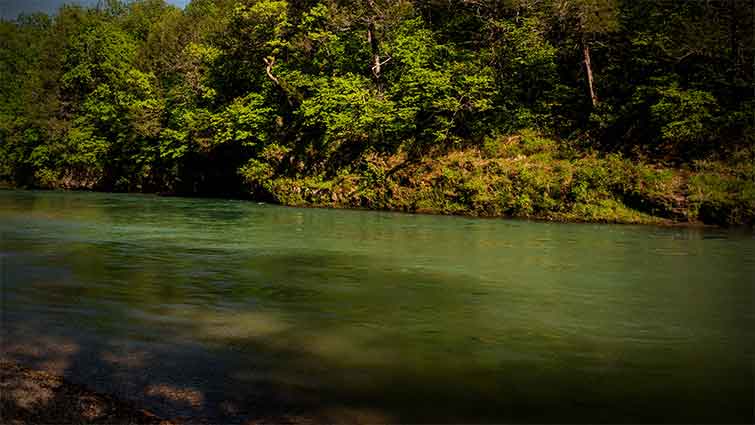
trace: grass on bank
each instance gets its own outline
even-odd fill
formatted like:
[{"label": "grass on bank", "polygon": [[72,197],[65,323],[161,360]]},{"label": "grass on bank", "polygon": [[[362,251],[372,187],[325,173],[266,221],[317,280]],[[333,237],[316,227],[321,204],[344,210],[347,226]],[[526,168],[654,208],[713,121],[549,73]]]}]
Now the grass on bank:
[{"label": "grass on bank", "polygon": [[283,205],[344,208],[358,208],[489,217],[506,216],[549,220],[624,223],[661,223],[682,222],[727,225],[755,223],[755,163],[750,152],[743,153],[731,163],[719,161],[698,161],[684,168],[674,168],[630,160],[617,154],[604,155],[580,152],[563,143],[528,132],[517,135],[488,139],[481,148],[464,148],[413,160],[406,153],[390,155],[368,152],[334,176],[276,176],[271,167],[245,167],[240,172],[251,186],[260,188],[275,201]]}]

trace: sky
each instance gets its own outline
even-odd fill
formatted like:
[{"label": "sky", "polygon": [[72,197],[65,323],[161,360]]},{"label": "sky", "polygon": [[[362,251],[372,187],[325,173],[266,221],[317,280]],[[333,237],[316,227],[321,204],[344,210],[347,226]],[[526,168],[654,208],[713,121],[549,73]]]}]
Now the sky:
[{"label": "sky", "polygon": [[[61,5],[73,3],[93,5],[97,3],[97,0],[0,0],[0,17],[4,19],[15,19],[21,13],[32,13],[37,12],[54,13]],[[183,8],[190,0],[166,0],[166,2]]]}]

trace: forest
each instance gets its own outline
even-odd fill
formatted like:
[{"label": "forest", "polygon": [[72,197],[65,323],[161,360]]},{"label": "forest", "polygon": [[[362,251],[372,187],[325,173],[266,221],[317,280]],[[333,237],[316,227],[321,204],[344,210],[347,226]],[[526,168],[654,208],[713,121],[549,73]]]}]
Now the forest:
[{"label": "forest", "polygon": [[38,13],[0,21],[0,180],[13,187],[138,192],[193,196],[239,197],[286,205],[597,222],[751,224],[755,221],[755,0],[192,0],[183,10],[160,0],[108,0],[91,7],[65,5],[52,16]]}]

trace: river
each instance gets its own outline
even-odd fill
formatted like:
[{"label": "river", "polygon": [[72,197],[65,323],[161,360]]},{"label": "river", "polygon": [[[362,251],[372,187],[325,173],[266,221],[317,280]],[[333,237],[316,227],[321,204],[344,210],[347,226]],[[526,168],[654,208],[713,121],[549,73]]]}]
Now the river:
[{"label": "river", "polygon": [[236,200],[188,199],[138,195],[0,190],[0,275],[2,286],[2,357],[56,373],[95,389],[139,402],[159,414],[228,423],[261,420],[297,422],[299,416],[337,422],[751,422],[753,411],[753,375],[755,240],[752,231],[617,225],[550,223],[339,210],[296,209]]}]

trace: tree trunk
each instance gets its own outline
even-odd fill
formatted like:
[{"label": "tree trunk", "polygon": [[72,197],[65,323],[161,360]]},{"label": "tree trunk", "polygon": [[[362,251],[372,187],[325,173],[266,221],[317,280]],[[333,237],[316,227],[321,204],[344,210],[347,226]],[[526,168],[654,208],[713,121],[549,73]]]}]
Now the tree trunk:
[{"label": "tree trunk", "polygon": [[373,75],[375,80],[379,80],[381,71],[382,63],[381,63],[378,40],[375,34],[375,26],[373,22],[368,23],[368,41],[370,45],[373,59],[372,70]]},{"label": "tree trunk", "polygon": [[275,63],[276,59],[273,55],[262,59],[265,64],[265,70],[267,75],[269,79],[275,83],[279,88],[285,96],[286,100],[291,107],[295,106],[292,100],[292,96],[297,102],[302,102],[302,97],[295,88],[292,87],[284,81],[278,80],[280,79],[273,74],[273,67]]},{"label": "tree trunk", "polygon": [[594,78],[592,69],[589,45],[583,37],[582,40],[582,44],[583,60],[586,74],[588,91],[593,107],[597,106],[598,102],[598,98],[594,86]]},{"label": "tree trunk", "polygon": [[373,0],[367,0],[372,11],[372,15],[368,21],[368,42],[370,46],[372,58],[371,70],[376,84],[377,84],[380,89],[380,78],[382,67],[387,61],[381,61],[380,48],[379,42],[376,29],[376,20],[382,20],[384,17],[382,13]]},{"label": "tree trunk", "polygon": [[739,46],[737,22],[737,13],[736,0],[729,0],[728,9],[729,7],[729,25],[730,47],[731,53],[730,51],[732,66],[733,66],[731,83],[733,86],[739,74],[740,63],[739,56]]}]

